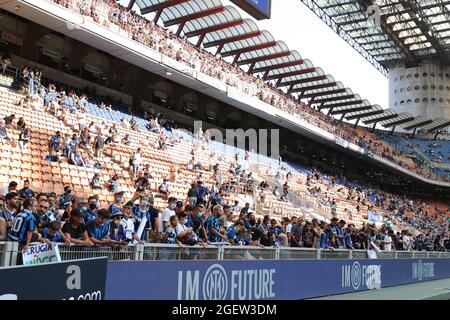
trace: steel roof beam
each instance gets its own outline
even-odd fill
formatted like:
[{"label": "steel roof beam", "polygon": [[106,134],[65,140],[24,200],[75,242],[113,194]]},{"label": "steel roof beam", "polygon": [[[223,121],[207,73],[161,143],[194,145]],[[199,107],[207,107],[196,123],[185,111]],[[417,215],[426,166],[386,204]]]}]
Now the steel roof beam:
[{"label": "steel roof beam", "polygon": [[380,117],[366,121],[363,120],[364,124],[369,125],[369,124],[373,124],[379,122],[385,121],[397,118],[398,116],[398,114],[393,114],[395,115],[388,115]]},{"label": "steel roof beam", "polygon": [[[345,88],[341,89],[334,90],[324,91],[313,93],[303,95],[304,98],[312,98],[318,96],[326,96],[334,94],[338,94],[347,92],[347,89]],[[331,87],[330,89],[332,89]]]},{"label": "steel roof beam", "polygon": [[322,76],[318,76],[302,79],[294,80],[280,83],[278,86],[278,87],[282,87],[294,85],[316,81],[326,80],[328,76],[324,75]]},{"label": "steel roof beam", "polygon": [[278,64],[257,68],[254,69],[252,73],[257,73],[264,72],[277,69],[289,67],[298,65],[304,63],[304,60],[295,60],[293,61],[285,62]]},{"label": "steel roof beam", "polygon": [[431,132],[436,131],[440,129],[445,128],[449,126],[450,126],[450,121],[444,123],[431,128],[432,129],[428,129],[427,132]]},{"label": "steel roof beam", "polygon": [[[281,52],[273,54],[267,55],[249,59],[243,60],[237,62],[238,65],[243,65],[256,63],[262,61],[268,60],[285,57],[290,55],[291,54],[290,51],[283,51],[285,52]],[[254,70],[251,72],[254,73]]]},{"label": "steel roof beam", "polygon": [[188,38],[196,36],[203,36],[207,34],[208,33],[217,31],[235,26],[242,24],[243,20],[239,19],[237,20],[221,24],[208,27],[197,30],[190,32],[184,34]]},{"label": "steel roof beam", "polygon": [[371,106],[361,106],[359,107],[351,108],[347,109],[337,110],[333,110],[331,113],[331,115],[345,114],[350,112],[354,112],[370,110],[373,107]]},{"label": "steel roof beam", "polygon": [[127,5],[127,10],[131,10],[135,3],[135,0],[130,0],[128,6]]},{"label": "steel roof beam", "polygon": [[271,80],[278,79],[286,77],[301,75],[308,73],[311,73],[316,71],[316,68],[312,67],[314,68],[310,68],[299,70],[293,71],[285,73],[275,74],[276,75],[267,76],[265,80]]},{"label": "steel roof beam", "polygon": [[232,37],[221,39],[223,40],[218,40],[205,43],[204,44],[204,48],[208,48],[223,45],[229,43],[235,42],[248,39],[259,36],[261,35],[261,31],[259,31],[255,32],[247,33]]},{"label": "steel roof beam", "polygon": [[167,27],[175,25],[189,21],[201,18],[215,14],[222,12],[225,10],[223,6],[219,7],[217,7],[213,8],[203,11],[196,12],[189,15],[183,16],[178,17],[171,20],[168,20],[164,22],[164,26]]},{"label": "steel roof beam", "polygon": [[450,54],[449,50],[445,48],[445,44],[440,38],[438,33],[429,26],[429,16],[425,15],[420,6],[414,1],[408,0],[399,0],[405,9],[409,10],[411,16],[415,23],[419,28],[424,36],[428,39],[432,46],[441,57],[442,59],[448,63],[450,63]]},{"label": "steel roof beam", "polygon": [[359,105],[364,101],[360,100],[353,100],[355,101],[350,101],[338,103],[336,103],[324,105],[319,106],[319,110],[327,109],[332,108],[342,107],[352,105]]},{"label": "steel roof beam", "polygon": [[277,43],[276,41],[272,41],[272,42],[263,43],[258,45],[253,46],[245,47],[238,49],[225,52],[222,53],[223,58],[224,57],[233,56],[252,51],[268,48],[273,47],[277,45]]},{"label": "steel roof beam", "polygon": [[184,3],[189,1],[191,0],[167,0],[169,1],[162,2],[145,8],[141,8],[141,14],[144,15],[153,12],[157,11],[161,11],[169,7]]},{"label": "steel roof beam", "polygon": [[331,82],[329,83],[325,83],[317,85],[315,85],[307,87],[298,88],[294,88],[288,93],[304,92],[312,90],[321,89],[323,88],[336,87],[337,83],[335,82]]},{"label": "steel roof beam", "polygon": [[432,120],[424,120],[424,121],[408,126],[409,127],[404,127],[404,130],[410,130],[425,126],[426,125],[430,124],[434,121]]},{"label": "steel roof beam", "polygon": [[351,116],[345,118],[350,121],[352,120],[359,119],[367,117],[372,116],[383,114],[385,110],[374,110],[376,111],[365,112],[367,113],[362,113],[355,115],[353,115]]},{"label": "steel roof beam", "polygon": [[338,100],[342,100],[351,99],[355,97],[354,93],[349,95],[335,96],[334,97],[319,99],[320,100],[315,100],[314,103],[321,103],[332,102]]},{"label": "steel roof beam", "polygon": [[399,125],[405,123],[409,122],[415,119],[414,117],[410,117],[403,119],[392,122],[391,123],[383,124],[383,127],[387,128]]}]

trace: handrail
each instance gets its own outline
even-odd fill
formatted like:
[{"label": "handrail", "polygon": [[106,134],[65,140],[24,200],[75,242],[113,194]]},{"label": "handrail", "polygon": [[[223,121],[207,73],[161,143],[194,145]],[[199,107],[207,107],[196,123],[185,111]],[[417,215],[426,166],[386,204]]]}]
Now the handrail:
[{"label": "handrail", "polygon": [[[101,257],[107,257],[109,261],[146,261],[173,260],[177,261],[196,260],[288,260],[347,259],[370,259],[367,250],[325,249],[284,247],[242,246],[232,246],[226,243],[215,245],[206,246],[197,245],[193,246],[149,243],[125,246],[96,246],[90,247],[75,245],[57,244],[62,261]],[[375,253],[378,259],[450,259],[450,252],[416,251],[379,251]],[[18,242],[0,242],[0,267],[15,265],[19,254]]]},{"label": "handrail", "polygon": [[[70,246],[64,244],[58,245],[61,256],[63,260],[92,257],[107,256],[111,261],[126,260],[135,260],[139,261],[146,260],[251,260],[258,259],[275,260],[298,259],[369,259],[368,252],[364,250],[356,250],[336,249],[332,250],[324,249],[283,247],[241,246],[232,246],[225,243],[221,245],[211,245],[206,247],[198,245],[194,246],[163,244],[150,244],[125,246],[107,247],[96,247]],[[376,253],[379,259],[384,259],[389,258],[393,259],[434,258],[450,258],[450,252],[437,252],[421,251],[417,252],[407,251],[380,251]]]}]

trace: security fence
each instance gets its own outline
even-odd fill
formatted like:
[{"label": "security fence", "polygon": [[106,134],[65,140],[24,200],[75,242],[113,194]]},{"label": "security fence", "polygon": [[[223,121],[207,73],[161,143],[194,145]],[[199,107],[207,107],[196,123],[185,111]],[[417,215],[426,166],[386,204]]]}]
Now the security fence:
[{"label": "security fence", "polygon": [[15,265],[17,260],[18,250],[18,243],[16,242],[0,242],[0,267],[3,266],[8,266]]},{"label": "security fence", "polygon": [[[108,261],[152,261],[175,260],[185,261],[200,260],[294,260],[339,259],[369,259],[368,251],[362,250],[331,250],[303,248],[279,247],[281,248],[250,246],[232,246],[224,244],[205,246],[184,246],[160,244],[152,244],[121,246],[89,247],[74,245],[59,244],[58,248],[62,261],[101,257],[108,257]],[[375,252],[377,259],[416,259],[439,258],[450,258],[450,252],[404,251],[379,251]],[[6,266],[15,265],[19,254],[17,242],[0,242],[0,266]]]}]

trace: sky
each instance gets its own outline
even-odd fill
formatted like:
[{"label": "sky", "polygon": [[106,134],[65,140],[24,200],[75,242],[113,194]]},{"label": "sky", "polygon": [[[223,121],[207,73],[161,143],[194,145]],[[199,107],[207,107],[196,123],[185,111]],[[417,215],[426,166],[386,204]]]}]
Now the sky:
[{"label": "sky", "polygon": [[[283,40],[291,50],[297,50],[303,58],[311,60],[315,67],[321,67],[325,74],[329,74],[359,95],[373,104],[378,104],[384,108],[388,108],[388,79],[384,76],[345,41],[341,38],[318,17],[300,0],[272,0],[272,19],[256,21],[261,30],[271,31],[276,40]],[[223,5],[234,5],[228,0],[222,0]],[[239,10],[243,17],[252,18],[242,10]]]},{"label": "sky", "polygon": [[[260,30],[266,30],[271,32],[276,40],[283,40],[291,50],[297,50],[303,58],[311,60],[315,67],[319,67],[327,74],[333,76],[335,80],[343,83],[345,87],[350,88],[355,93],[359,94],[363,99],[367,99],[372,104],[378,104],[384,108],[388,108],[388,79],[384,76],[345,41],[342,39],[308,8],[299,0],[272,0],[272,14],[271,19],[257,21]],[[244,18],[249,18],[256,20],[240,9],[238,10]],[[222,0],[222,4],[236,6],[228,0]],[[130,0],[120,0],[121,4],[126,6]],[[139,12],[139,8],[135,5],[133,9]]]}]

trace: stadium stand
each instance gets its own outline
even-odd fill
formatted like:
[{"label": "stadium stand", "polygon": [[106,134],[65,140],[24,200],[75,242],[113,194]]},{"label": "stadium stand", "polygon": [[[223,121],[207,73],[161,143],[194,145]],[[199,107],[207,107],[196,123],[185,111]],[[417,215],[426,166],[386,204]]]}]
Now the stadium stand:
[{"label": "stadium stand", "polygon": [[[77,0],[60,2],[55,0],[54,2],[59,4],[70,10],[80,14],[105,27],[146,45],[163,54],[221,81],[242,91],[243,93],[258,97],[259,99],[329,132],[339,136],[348,141],[356,144],[401,166],[428,178],[448,180],[446,177],[437,176],[426,168],[413,163],[399,154],[394,157],[390,157],[388,147],[384,145],[375,137],[371,138],[370,133],[360,134],[352,127],[303,103],[297,101],[279,89],[275,89],[263,81],[259,76],[255,77],[245,72],[237,66],[228,63],[218,55],[214,55],[193,45],[188,41],[171,32],[125,8],[116,3],[111,3],[107,1],[96,1],[94,6],[91,1],[81,1]],[[224,9],[234,19],[236,14],[229,6]],[[301,57],[290,57],[295,53],[291,53],[287,60],[298,61]],[[212,7],[220,5],[220,0],[211,4]]]},{"label": "stadium stand", "polygon": [[[153,230],[143,239],[168,243],[183,242],[187,244],[229,241],[233,244],[291,246],[330,248],[367,249],[371,240],[386,250],[391,250],[391,240],[397,250],[444,250],[445,218],[448,214],[448,207],[440,203],[428,203],[396,196],[323,174],[313,169],[283,164],[283,169],[273,164],[255,164],[232,154],[208,152],[213,141],[206,142],[202,135],[185,135],[186,140],[179,137],[175,128],[168,131],[162,125],[159,133],[147,132],[147,121],[118,110],[125,108],[113,105],[108,109],[100,97],[90,98],[100,104],[91,103],[65,85],[56,90],[56,86],[44,80],[48,85],[48,91],[42,86],[37,94],[25,96],[6,89],[2,89],[0,113],[4,119],[2,124],[10,140],[2,140],[3,146],[1,156],[2,183],[5,189],[15,180],[20,185],[29,180],[33,197],[61,195],[47,213],[35,208],[36,223],[44,238],[52,220],[58,221],[56,231],[71,237],[71,232],[59,226],[74,209],[81,209],[86,217],[97,220],[95,227],[87,227],[89,238],[85,244],[125,244],[125,233],[119,238],[112,236],[113,226],[87,212],[86,199],[95,196],[103,208],[109,208],[112,215],[111,224],[117,215],[109,204],[125,205],[117,200],[117,195],[123,194],[123,199],[131,199],[134,215],[129,216],[136,222],[148,214],[147,228]],[[183,201],[179,208],[191,214],[189,222],[179,210],[180,220],[187,221],[189,226],[205,225],[206,234],[199,233],[188,240],[172,234],[179,223],[172,219],[171,228],[151,218],[146,195],[160,212],[158,218],[169,223],[164,214],[173,210],[165,207],[172,198]],[[203,191],[208,209],[206,221],[194,219],[187,203],[192,182],[197,194]],[[386,234],[386,224],[379,229],[367,221],[370,210],[386,215],[398,232]],[[254,203],[252,211],[240,210],[235,201],[242,198]],[[67,208],[62,205],[68,186],[76,196]],[[109,141],[104,147],[103,154],[96,153],[98,135]],[[105,182],[115,175],[120,175],[114,193]],[[31,130],[29,141],[21,149],[18,145],[25,130]],[[25,235],[17,236],[9,229],[8,239],[26,243]],[[218,189],[213,192],[195,184],[199,180]],[[167,180],[170,187],[167,194],[162,194],[160,184]],[[218,219],[223,209],[218,204],[223,205],[227,212],[223,223]],[[18,196],[9,192],[5,194],[5,208],[12,197]],[[97,228],[108,224],[106,234],[97,233]],[[129,123],[126,118],[138,119],[139,127]],[[142,152],[138,162],[133,162],[137,150]],[[26,198],[27,189],[21,189],[21,198]],[[133,164],[140,166],[135,175],[132,169]],[[313,209],[302,207],[305,203],[312,203]],[[296,207],[294,196],[302,199]],[[148,183],[135,183],[147,177]],[[4,225],[9,216],[3,212]],[[213,229],[220,230],[221,237],[214,233]],[[131,235],[138,231],[135,223]],[[40,198],[39,205],[47,203]],[[66,141],[70,136],[75,143]],[[96,177],[98,184],[91,182]]]},{"label": "stadium stand", "polygon": [[[284,246],[329,249],[368,249],[374,245],[386,251],[396,250],[443,251],[449,249],[448,232],[449,206],[439,201],[396,195],[342,177],[331,176],[312,167],[303,167],[260,156],[255,162],[255,155],[234,148],[230,153],[221,143],[211,141],[201,132],[192,132],[179,128],[177,123],[158,112],[149,115],[135,114],[130,106],[47,79],[39,70],[23,67],[19,71],[23,87],[20,91],[12,89],[18,71],[2,75],[0,97],[0,135],[2,149],[0,163],[2,191],[2,215],[0,219],[0,240],[18,241],[23,248],[35,240],[66,242],[85,245],[128,245],[134,241],[208,245],[222,243],[233,245]],[[364,128],[354,128],[299,102],[207,52],[200,51],[188,42],[109,1],[55,1],[61,5],[107,27],[115,26],[117,32],[130,37],[228,84],[237,86],[244,81],[248,86],[239,89],[331,133],[335,134],[411,171],[436,180],[445,178],[434,173]],[[374,221],[373,215],[382,216],[377,225]],[[140,235],[140,223],[147,230]]]}]

